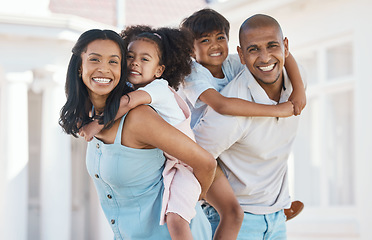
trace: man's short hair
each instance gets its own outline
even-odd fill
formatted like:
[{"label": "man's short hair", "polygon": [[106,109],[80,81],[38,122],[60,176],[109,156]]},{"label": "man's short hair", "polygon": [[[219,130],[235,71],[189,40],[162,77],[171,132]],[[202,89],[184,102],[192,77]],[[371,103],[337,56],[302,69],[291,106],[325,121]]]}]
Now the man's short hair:
[{"label": "man's short hair", "polygon": [[263,27],[269,27],[274,26],[278,28],[279,32],[283,39],[283,35],[281,27],[277,20],[272,17],[268,15],[260,14],[256,14],[246,19],[242,24],[239,30],[239,38],[240,44],[242,41],[243,34],[246,30],[251,29],[253,29]]}]

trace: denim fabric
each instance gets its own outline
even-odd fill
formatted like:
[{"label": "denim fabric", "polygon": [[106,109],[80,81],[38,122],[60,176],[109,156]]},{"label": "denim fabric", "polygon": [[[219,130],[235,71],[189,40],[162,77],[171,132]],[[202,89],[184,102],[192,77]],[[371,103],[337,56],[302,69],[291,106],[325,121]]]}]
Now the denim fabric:
[{"label": "denim fabric", "polygon": [[[106,144],[96,138],[89,142],[86,157],[86,162],[88,173],[92,178],[95,185],[102,208],[117,240],[129,239],[164,240],[171,240],[167,225],[159,225],[162,200],[164,188],[162,175],[165,159],[163,151],[157,148],[151,149],[137,149],[128,147],[121,145],[122,133],[122,129],[124,122],[125,115],[121,120],[115,140],[114,144]],[[211,234],[210,225],[199,204],[196,204],[195,208],[196,212],[196,216],[191,220],[190,227],[194,239],[201,240],[211,240]]]},{"label": "denim fabric", "polygon": [[[283,240],[287,239],[286,232],[286,218],[283,210],[270,214],[257,215],[245,212],[242,226],[238,236],[237,240]],[[212,207],[208,205],[203,205],[203,210],[207,217],[210,223],[212,228],[212,232],[213,236],[220,220],[220,218],[216,210]]]},{"label": "denim fabric", "polygon": [[212,233],[212,239],[213,239],[216,229],[220,221],[220,218],[218,212],[211,206],[207,204],[202,204],[202,208],[205,214],[211,225]]}]

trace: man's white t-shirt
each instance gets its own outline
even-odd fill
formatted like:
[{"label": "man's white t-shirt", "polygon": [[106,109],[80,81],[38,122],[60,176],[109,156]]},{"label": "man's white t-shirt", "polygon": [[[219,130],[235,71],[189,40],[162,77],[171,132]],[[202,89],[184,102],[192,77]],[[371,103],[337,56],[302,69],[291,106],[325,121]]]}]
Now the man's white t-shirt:
[{"label": "man's white t-shirt", "polygon": [[[212,154],[215,158],[219,157],[221,166],[243,210],[255,214],[266,214],[273,213],[285,208],[289,208],[291,202],[288,187],[287,163],[298,127],[299,117],[280,118],[272,117],[245,117],[222,115],[214,111],[211,107],[207,107],[205,114],[194,128],[195,137],[198,144]],[[221,94],[227,97],[235,97],[258,103],[273,105],[277,103],[269,98],[264,90],[258,83],[246,67],[243,71],[222,90]],[[279,103],[287,101],[292,91],[291,83],[284,70],[284,83]]]}]

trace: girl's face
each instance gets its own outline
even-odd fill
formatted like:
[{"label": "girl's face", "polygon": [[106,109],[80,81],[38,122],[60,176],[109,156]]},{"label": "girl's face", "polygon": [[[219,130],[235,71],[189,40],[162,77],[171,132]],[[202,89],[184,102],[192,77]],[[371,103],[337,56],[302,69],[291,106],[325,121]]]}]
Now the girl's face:
[{"label": "girl's face", "polygon": [[128,46],[127,62],[128,70],[128,81],[133,84],[135,89],[142,87],[146,85],[162,75],[166,66],[158,64],[160,60],[158,46],[153,41],[149,40],[144,40],[140,39],[132,42]]},{"label": "girl's face", "polygon": [[117,85],[119,82],[121,74],[121,51],[117,43],[111,40],[103,40],[99,39],[92,42],[88,44],[86,51],[81,54],[82,62],[80,70],[84,84],[87,86],[89,95],[91,96],[102,96],[107,97],[110,93]]}]

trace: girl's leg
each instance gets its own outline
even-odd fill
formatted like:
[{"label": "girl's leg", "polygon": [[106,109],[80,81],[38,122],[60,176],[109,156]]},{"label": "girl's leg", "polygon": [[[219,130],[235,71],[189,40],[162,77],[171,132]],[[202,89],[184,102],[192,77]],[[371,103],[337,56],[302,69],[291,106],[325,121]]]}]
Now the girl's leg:
[{"label": "girl's leg", "polygon": [[210,188],[207,193],[206,198],[207,202],[209,203],[216,209],[220,216],[220,222],[218,226],[214,235],[214,240],[221,239],[227,239],[229,240],[237,238],[244,217],[244,213],[238,202],[230,185],[227,179],[223,173],[219,166],[218,166],[216,170],[215,178]]},{"label": "girl's leg", "polygon": [[167,214],[166,219],[168,230],[172,239],[173,240],[191,240],[193,239],[190,227],[188,222],[180,216],[177,214],[171,212]]},{"label": "girl's leg", "polygon": [[182,164],[175,164],[172,168],[175,172],[170,182],[168,182],[169,178],[163,172],[165,188],[169,188],[169,198],[167,199],[166,210],[166,223],[172,240],[188,240],[193,238],[189,223],[196,214],[196,205],[201,192],[201,188],[199,183],[190,168]]}]

